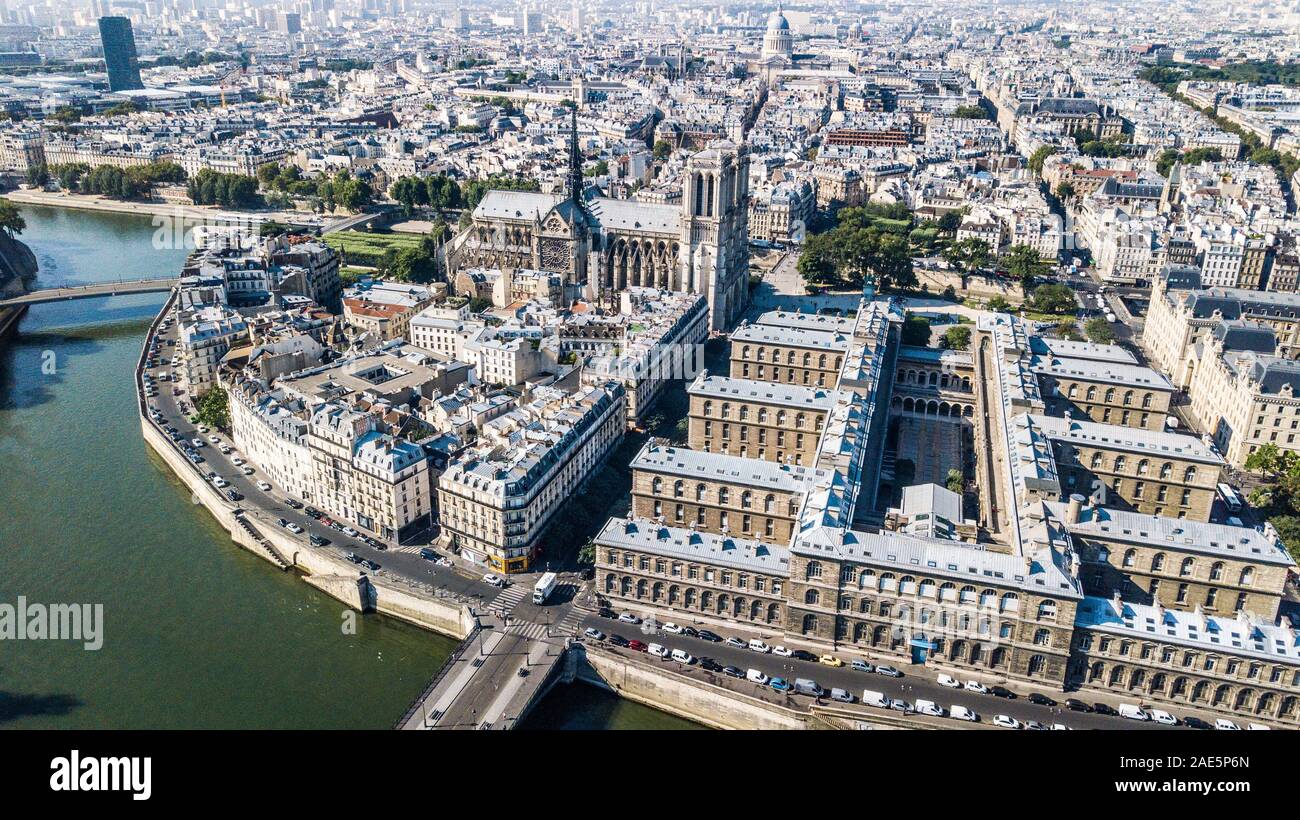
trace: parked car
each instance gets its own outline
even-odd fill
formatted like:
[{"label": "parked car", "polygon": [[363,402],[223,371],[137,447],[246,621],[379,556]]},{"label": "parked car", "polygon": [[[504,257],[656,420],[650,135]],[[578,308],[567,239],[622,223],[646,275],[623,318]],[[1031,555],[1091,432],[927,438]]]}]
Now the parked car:
[{"label": "parked car", "polygon": [[857,671],[870,673],[875,671],[874,665],[860,659],[853,659],[850,664],[851,668]]},{"label": "parked car", "polygon": [[888,708],[908,714],[914,713],[915,710],[911,703],[902,699],[891,699],[889,706]]},{"label": "parked car", "polygon": [[309,537],[309,543],[314,546],[322,547],[330,543],[329,540],[315,534],[311,534]]},{"label": "parked car", "polygon": [[876,666],[875,672],[893,678],[902,678],[905,674],[894,667],[885,665]]},{"label": "parked car", "polygon": [[744,640],[734,636],[730,636],[725,641],[726,645],[732,646],[738,648],[746,648],[747,644]]},{"label": "parked car", "polygon": [[657,643],[650,643],[647,648],[649,654],[665,659],[669,657],[670,653],[669,649]]},{"label": "parked car", "polygon": [[703,669],[710,672],[717,672],[722,670],[722,665],[710,658],[706,657],[702,657],[699,661],[699,666]]},{"label": "parked car", "polygon": [[678,649],[673,649],[670,656],[673,661],[688,665],[692,665],[696,663],[696,658],[684,650]]},{"label": "parked car", "polygon": [[791,657],[794,652],[780,645],[772,647],[771,654],[781,657]]},{"label": "parked car", "polygon": [[271,491],[272,487],[268,482],[264,481],[258,481],[256,485],[258,489],[267,492]]},{"label": "parked car", "polygon": [[1110,716],[1118,716],[1119,713],[1112,707],[1107,704],[1100,702],[1094,704],[1093,711],[1098,714]]},{"label": "parked car", "polygon": [[849,703],[855,702],[856,698],[852,693],[847,690],[840,688],[832,688],[829,695],[830,699],[838,702]]},{"label": "parked car", "polygon": [[642,619],[631,613],[624,612],[618,615],[618,620],[625,623],[634,624],[640,624]]},{"label": "parked car", "polygon": [[494,573],[489,573],[484,575],[482,580],[489,585],[497,587],[503,587],[507,584],[504,580]]},{"label": "parked car", "polygon": [[722,637],[711,631],[707,630],[699,630],[698,635],[700,639],[712,642],[722,642]]},{"label": "parked car", "polygon": [[1068,698],[1064,703],[1064,704],[1068,710],[1087,713],[1095,711],[1092,706],[1084,702],[1074,698]]},{"label": "parked car", "polygon": [[949,688],[961,688],[961,683],[952,677],[946,674],[939,674],[937,677],[937,683],[942,686]]},{"label": "parked car", "polygon": [[736,678],[741,678],[745,677],[745,672],[737,667],[729,665],[723,668],[722,672],[726,675]]},{"label": "parked car", "polygon": [[765,685],[770,681],[766,674],[759,670],[751,668],[746,673],[746,679],[754,683],[761,685]]},{"label": "parked car", "polygon": [[818,656],[808,651],[800,649],[797,649],[792,651],[792,657],[795,659],[805,661],[818,661]]},{"label": "parked car", "polygon": [[432,548],[422,548],[419,553],[420,557],[425,560],[434,561],[438,558],[437,554]]},{"label": "parked car", "polygon": [[827,653],[820,656],[819,661],[821,664],[836,668],[844,666],[844,662],[839,658],[831,654]]},{"label": "parked car", "polygon": [[662,631],[672,634],[681,634],[682,628],[674,623],[670,622],[666,622],[660,627]]},{"label": "parked car", "polygon": [[785,692],[790,691],[793,687],[784,678],[778,677],[774,677],[769,680],[768,685],[776,691]]},{"label": "parked car", "polygon": [[628,648],[632,649],[632,650],[644,652],[648,650],[648,645],[641,641],[633,639],[628,642]]},{"label": "parked car", "polygon": [[1150,719],[1155,723],[1173,726],[1179,723],[1178,719],[1167,711],[1160,709],[1151,709],[1149,712]]},{"label": "parked car", "polygon": [[1118,711],[1120,716],[1127,719],[1139,721],[1149,721],[1150,717],[1146,711],[1135,705],[1131,704],[1120,704]]},{"label": "parked car", "polygon": [[614,646],[623,647],[629,646],[629,640],[617,634],[611,634],[609,637],[608,642]]},{"label": "parked car", "polygon": [[1026,697],[1032,703],[1045,706],[1055,706],[1057,702],[1047,696],[1040,693],[1032,693]]},{"label": "parked car", "polygon": [[606,637],[604,633],[593,627],[584,629],[584,634],[587,638],[598,641],[603,641]]},{"label": "parked car", "polygon": [[1214,728],[1217,730],[1240,731],[1240,728],[1234,721],[1222,718],[1220,718],[1215,720]]},{"label": "parked car", "polygon": [[1184,725],[1190,728],[1204,730],[1212,729],[1213,727],[1207,722],[1199,718],[1192,716],[1184,717],[1182,721]]},{"label": "parked car", "polygon": [[999,714],[995,716],[993,723],[997,726],[1004,728],[1015,729],[1019,729],[1021,726],[1020,722],[1014,718],[1005,715]]},{"label": "parked car", "polygon": [[750,639],[748,642],[747,647],[752,651],[758,652],[763,654],[770,653],[771,649],[766,643],[758,639]]},{"label": "parked car", "polygon": [[681,634],[685,636],[694,638],[698,637],[699,633],[693,628],[688,626],[682,626],[681,629]]},{"label": "parked car", "polygon": [[1010,700],[1016,699],[1016,694],[1010,690],[1002,686],[994,686],[989,689],[990,693],[998,697]]}]

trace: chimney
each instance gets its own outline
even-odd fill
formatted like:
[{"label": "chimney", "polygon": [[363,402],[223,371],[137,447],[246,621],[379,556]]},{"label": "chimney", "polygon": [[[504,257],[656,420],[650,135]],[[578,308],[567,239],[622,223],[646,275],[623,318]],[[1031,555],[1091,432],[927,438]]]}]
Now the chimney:
[{"label": "chimney", "polygon": [[1074,493],[1069,497],[1066,515],[1066,524],[1078,524],[1080,520],[1081,512],[1085,502],[1085,498],[1082,494]]}]

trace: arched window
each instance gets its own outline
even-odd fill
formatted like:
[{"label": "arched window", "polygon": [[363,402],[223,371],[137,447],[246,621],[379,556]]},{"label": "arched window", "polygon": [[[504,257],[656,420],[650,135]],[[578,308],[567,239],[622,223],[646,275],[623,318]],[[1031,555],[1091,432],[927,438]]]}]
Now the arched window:
[{"label": "arched window", "polygon": [[1197,472],[1195,466],[1188,466],[1184,472],[1183,483],[1188,484],[1192,483],[1196,480]]},{"label": "arched window", "polygon": [[1057,608],[1055,601],[1046,600],[1039,603],[1037,618],[1040,620],[1055,620],[1057,615]]},{"label": "arched window", "polygon": [[1186,557],[1181,563],[1179,572],[1180,576],[1190,576],[1194,572],[1195,560],[1190,557]]},{"label": "arched window", "polygon": [[679,498],[683,497],[684,491],[684,482],[680,479],[674,482],[674,497]]},{"label": "arched window", "polygon": [[816,632],[817,628],[817,619],[815,615],[808,614],[804,616],[802,626],[802,634],[811,634]]},{"label": "arched window", "polygon": [[698,502],[703,501],[706,493],[706,484],[700,483],[696,485],[695,494],[695,500]]},{"label": "arched window", "polygon": [[1040,628],[1035,631],[1033,642],[1035,645],[1044,646],[1050,646],[1050,631],[1044,628]]},{"label": "arched window", "polygon": [[742,346],[741,358],[746,360],[750,358],[750,353],[751,349],[749,345]]},{"label": "arched window", "polygon": [[819,591],[815,589],[810,589],[806,591],[804,598],[805,604],[812,605],[818,605],[820,597]]},{"label": "arched window", "polygon": [[1091,402],[1095,401],[1096,397],[1096,390],[1095,386],[1090,386],[1087,391],[1085,397],[1086,401]]},{"label": "arched window", "polygon": [[1254,568],[1249,566],[1242,569],[1240,574],[1239,585],[1248,586],[1253,584]]},{"label": "arched window", "polygon": [[1224,567],[1224,562],[1216,562],[1211,566],[1210,577],[1210,581],[1218,581],[1222,580]]},{"label": "arched window", "polygon": [[1126,457],[1122,455],[1118,455],[1115,459],[1113,471],[1116,472],[1123,472],[1126,465]]},{"label": "arched window", "polygon": [[661,494],[663,482],[661,477],[656,476],[652,482],[652,493],[656,495]]},{"label": "arched window", "polygon": [[765,497],[764,504],[764,512],[769,513],[773,513],[775,506],[775,497],[773,494],[769,494]]},{"label": "arched window", "polygon": [[1160,479],[1168,479],[1172,477],[1173,464],[1167,462],[1162,465],[1160,472]]},{"label": "arched window", "polygon": [[822,567],[820,563],[816,561],[811,561],[806,565],[805,576],[805,580],[811,580],[820,579],[822,576]]},{"label": "arched window", "polygon": [[752,506],[752,493],[747,490],[742,493],[741,502],[742,509],[750,509]]},{"label": "arched window", "polygon": [[1102,468],[1103,464],[1103,455],[1099,452],[1095,452],[1092,456],[1090,464],[1090,469],[1096,470]]},{"label": "arched window", "polygon": [[1151,571],[1156,572],[1163,571],[1166,557],[1164,553],[1161,552],[1154,555],[1151,562]]},{"label": "arched window", "polygon": [[1141,459],[1137,465],[1137,474],[1144,476],[1148,474],[1149,470],[1149,461],[1146,459]]},{"label": "arched window", "polygon": [[712,410],[713,404],[711,400],[706,400],[703,405],[703,416],[709,416],[712,414]]},{"label": "arched window", "polygon": [[1122,567],[1131,567],[1135,566],[1136,550],[1134,549],[1129,549],[1124,553]]}]

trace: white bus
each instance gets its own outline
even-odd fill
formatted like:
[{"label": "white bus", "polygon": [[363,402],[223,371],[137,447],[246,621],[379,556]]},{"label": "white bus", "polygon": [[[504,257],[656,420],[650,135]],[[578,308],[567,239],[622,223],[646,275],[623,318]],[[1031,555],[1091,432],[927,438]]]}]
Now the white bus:
[{"label": "white bus", "polygon": [[1219,483],[1217,486],[1218,493],[1223,500],[1228,511],[1232,513],[1237,513],[1241,511],[1243,507],[1243,502],[1240,496],[1231,486],[1226,483]]},{"label": "white bus", "polygon": [[545,603],[546,599],[553,591],[557,585],[558,577],[555,572],[547,572],[536,582],[532,596],[533,603],[539,605]]}]

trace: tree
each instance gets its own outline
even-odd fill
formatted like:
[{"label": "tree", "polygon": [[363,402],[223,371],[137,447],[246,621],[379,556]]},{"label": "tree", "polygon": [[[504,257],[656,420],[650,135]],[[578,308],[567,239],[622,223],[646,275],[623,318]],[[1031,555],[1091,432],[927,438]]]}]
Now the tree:
[{"label": "tree", "polygon": [[1030,245],[1019,243],[1008,248],[1004,253],[1000,261],[1010,274],[1017,278],[1024,289],[1028,290],[1032,285],[1037,275],[1041,274],[1046,268],[1038,251]]},{"label": "tree", "polygon": [[1001,295],[997,295],[989,299],[986,305],[986,309],[992,312],[997,312],[1002,313],[1011,311],[1012,306],[1008,300]]},{"label": "tree", "polygon": [[988,119],[988,114],[980,105],[964,105],[956,108],[951,116],[962,119]]},{"label": "tree", "polygon": [[6,198],[0,198],[0,229],[12,240],[26,229],[25,220],[18,208]]},{"label": "tree", "polygon": [[1086,322],[1084,326],[1084,332],[1088,340],[1094,343],[1101,344],[1112,344],[1115,340],[1115,335],[1110,325],[1104,317],[1094,317]]},{"label": "tree", "polygon": [[1031,308],[1042,313],[1071,314],[1079,306],[1071,288],[1063,284],[1050,283],[1041,285],[1032,291],[1030,302]]},{"label": "tree", "polygon": [[1032,153],[1027,162],[1027,167],[1036,175],[1041,176],[1045,160],[1050,156],[1059,152],[1059,147],[1054,145],[1042,145]]},{"label": "tree", "polygon": [[591,541],[587,541],[579,550],[577,554],[577,564],[584,566],[594,566],[596,558],[596,545]]},{"label": "tree", "polygon": [[837,263],[838,249],[834,246],[833,236],[829,233],[813,235],[806,241],[797,263],[797,271],[807,284],[833,284],[837,275]]},{"label": "tree", "polygon": [[43,163],[36,163],[29,166],[27,173],[27,181],[30,186],[37,188],[45,188],[50,178],[49,168]]},{"label": "tree", "polygon": [[959,350],[968,350],[971,339],[971,326],[964,324],[959,324],[947,329],[941,338],[940,346],[946,349]]},{"label": "tree", "polygon": [[1058,199],[1063,202],[1069,202],[1074,198],[1076,191],[1072,183],[1066,180],[1058,184],[1055,194]]},{"label": "tree", "polygon": [[436,257],[428,248],[424,247],[422,242],[421,246],[404,248],[396,253],[388,269],[390,275],[399,281],[426,284],[434,281],[438,274],[438,269]]},{"label": "tree", "polygon": [[908,314],[903,325],[901,336],[902,344],[916,346],[928,346],[931,332],[929,321],[923,317],[915,315]]},{"label": "tree", "polygon": [[943,255],[949,266],[961,276],[963,283],[968,276],[988,264],[990,257],[990,247],[986,241],[971,236],[950,245],[944,250]]},{"label": "tree", "polygon": [[654,158],[662,160],[671,155],[673,148],[671,143],[662,139],[655,142],[652,149]]},{"label": "tree", "polygon": [[1076,323],[1073,319],[1064,319],[1057,323],[1055,330],[1058,336],[1063,339],[1070,341],[1081,341],[1082,337],[1079,335]]},{"label": "tree", "polygon": [[946,476],[945,484],[946,488],[955,493],[962,494],[965,488],[965,477],[960,469],[953,468],[949,470]]},{"label": "tree", "polygon": [[228,395],[222,387],[213,387],[200,398],[196,405],[196,414],[198,423],[222,430],[228,429],[230,425]]}]

